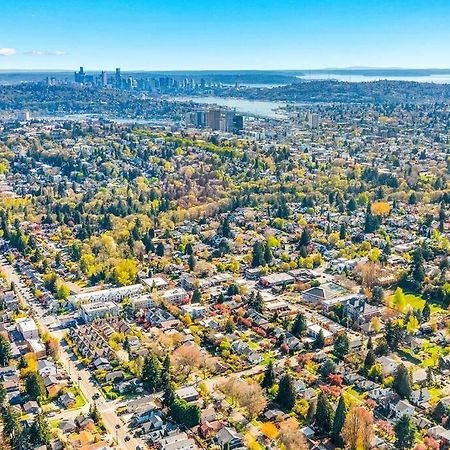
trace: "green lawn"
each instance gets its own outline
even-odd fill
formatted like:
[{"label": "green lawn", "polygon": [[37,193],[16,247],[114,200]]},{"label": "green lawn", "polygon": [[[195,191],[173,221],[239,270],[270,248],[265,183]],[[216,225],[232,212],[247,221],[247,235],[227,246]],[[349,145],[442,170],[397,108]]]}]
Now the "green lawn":
[{"label": "green lawn", "polygon": [[[404,294],[407,308],[409,305],[413,309],[418,309],[422,310],[426,302],[422,297],[415,294],[409,293]],[[430,302],[431,313],[441,313],[446,311],[442,307],[436,304]],[[394,303],[394,294],[389,297],[390,302]]]},{"label": "green lawn", "polygon": [[79,391],[75,386],[73,386],[67,390],[70,392],[75,395],[75,399],[76,403],[75,404],[71,409],[73,409],[82,408],[86,403],[83,397]]}]

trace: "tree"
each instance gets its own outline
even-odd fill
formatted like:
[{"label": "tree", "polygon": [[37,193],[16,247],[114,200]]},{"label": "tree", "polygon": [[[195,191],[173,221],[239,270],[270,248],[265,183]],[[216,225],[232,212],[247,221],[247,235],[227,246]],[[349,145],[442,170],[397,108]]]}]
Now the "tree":
[{"label": "tree", "polygon": [[268,389],[272,387],[275,381],[275,375],[274,371],[273,364],[274,363],[270,362],[267,367],[265,371],[264,376],[261,382],[261,386],[266,389]]},{"label": "tree", "polygon": [[261,425],[260,430],[263,435],[270,441],[272,441],[277,437],[279,432],[277,427],[271,422],[266,422]]},{"label": "tree", "polygon": [[231,231],[230,222],[228,216],[227,216],[222,223],[221,228],[221,232],[222,236],[228,239],[231,238]]},{"label": "tree", "polygon": [[382,287],[380,286],[374,286],[372,290],[372,298],[373,302],[379,304],[383,303],[384,299],[384,292]]},{"label": "tree", "polygon": [[411,379],[409,372],[404,364],[400,364],[397,368],[392,385],[393,389],[403,398],[409,398],[412,392]]},{"label": "tree", "polygon": [[376,357],[374,351],[371,349],[369,349],[366,355],[364,362],[364,369],[366,373],[374,365],[376,361]]},{"label": "tree", "polygon": [[276,402],[286,411],[291,411],[295,404],[296,398],[296,393],[292,377],[286,373],[280,380],[278,393],[276,398]]},{"label": "tree", "polygon": [[188,259],[188,263],[189,269],[191,272],[194,271],[197,263],[195,256],[192,254],[190,254]]},{"label": "tree", "polygon": [[175,373],[183,374],[185,378],[189,377],[192,370],[200,366],[202,362],[202,355],[197,345],[183,345],[177,348],[173,354],[173,360]]},{"label": "tree", "polygon": [[201,292],[197,289],[195,289],[192,294],[191,303],[200,303],[201,299]]},{"label": "tree", "polygon": [[156,255],[162,257],[164,256],[165,252],[165,248],[163,244],[164,243],[159,242],[156,248]]},{"label": "tree", "polygon": [[413,444],[415,443],[417,431],[416,425],[411,420],[409,416],[403,415],[395,425],[394,429],[396,437],[396,447],[400,450],[404,450],[412,448]]},{"label": "tree", "polygon": [[320,329],[319,333],[316,335],[314,343],[314,347],[317,349],[320,349],[324,347],[325,343],[325,339],[324,334],[322,329]]},{"label": "tree", "polygon": [[259,241],[256,241],[253,247],[252,260],[252,267],[257,267],[263,265],[265,262],[264,250],[264,246],[263,242]]},{"label": "tree", "polygon": [[373,423],[373,417],[372,413],[362,406],[353,406],[347,415],[342,432],[342,437],[345,444],[350,450],[368,450],[371,448],[374,434]]},{"label": "tree", "polygon": [[302,247],[306,247],[310,244],[311,240],[311,235],[309,229],[306,227],[305,227],[302,232],[299,242],[299,246]]},{"label": "tree", "polygon": [[248,418],[251,420],[258,416],[264,409],[267,405],[267,401],[262,388],[260,385],[252,381],[247,382],[239,383],[239,387],[238,392],[239,397],[238,401],[241,407],[245,409],[247,413]]},{"label": "tree", "polygon": [[398,321],[391,320],[386,323],[385,330],[385,338],[387,343],[389,347],[392,351],[396,351],[400,343],[404,340],[406,336],[406,332],[403,324]]},{"label": "tree", "polygon": [[4,336],[0,334],[0,364],[3,368],[4,367],[9,364],[9,362],[11,358],[11,346],[9,342]]},{"label": "tree", "polygon": [[298,313],[292,326],[291,333],[298,337],[299,337],[306,332],[307,328],[307,323],[305,315],[302,313]]},{"label": "tree", "polygon": [[430,318],[431,314],[431,311],[430,306],[428,302],[426,302],[422,310],[422,316],[425,322],[428,322]]},{"label": "tree", "polygon": [[347,414],[347,407],[346,407],[343,395],[341,395],[338,403],[334,417],[333,424],[331,432],[331,437],[332,441],[336,446],[341,447],[343,446],[343,440],[341,434],[345,421]]},{"label": "tree", "polygon": [[31,427],[28,434],[33,445],[36,446],[43,446],[47,445],[50,441],[51,434],[47,423],[42,413],[37,413],[35,420]]},{"label": "tree", "polygon": [[0,382],[0,406],[4,404],[7,394],[7,392],[4,386],[3,382]]},{"label": "tree", "polygon": [[305,440],[304,435],[299,429],[299,428],[293,425],[290,425],[282,427],[278,435],[278,442],[284,446],[285,450],[308,450],[308,446]]},{"label": "tree", "polygon": [[406,301],[402,288],[398,287],[396,288],[394,295],[394,305],[397,310],[403,313],[405,312],[406,308]]},{"label": "tree", "polygon": [[188,403],[184,400],[177,397],[170,406],[170,415],[174,421],[187,427],[187,428],[191,428],[197,425],[200,421],[201,415],[199,407]]},{"label": "tree", "polygon": [[27,393],[33,400],[37,400],[41,398],[46,398],[46,390],[42,376],[37,372],[31,372],[26,376],[25,383],[25,389]]},{"label": "tree", "polygon": [[333,352],[338,358],[342,359],[348,354],[350,347],[350,342],[348,337],[346,333],[342,333],[337,336],[334,343],[334,348]]},{"label": "tree", "polygon": [[333,420],[333,411],[328,399],[324,392],[320,392],[317,402],[317,407],[315,417],[315,423],[318,428],[327,433],[328,433],[332,430]]},{"label": "tree", "polygon": [[141,377],[144,387],[152,392],[153,392],[160,387],[161,379],[161,366],[159,361],[155,354],[151,350],[144,360],[144,364],[142,370],[142,375]]}]

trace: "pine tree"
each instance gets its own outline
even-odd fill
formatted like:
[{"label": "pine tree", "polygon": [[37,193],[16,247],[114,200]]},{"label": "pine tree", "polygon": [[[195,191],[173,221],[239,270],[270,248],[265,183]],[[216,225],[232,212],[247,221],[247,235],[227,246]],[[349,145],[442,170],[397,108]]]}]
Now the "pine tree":
[{"label": "pine tree", "polygon": [[314,342],[314,346],[316,349],[320,349],[324,347],[325,343],[325,341],[324,334],[322,329],[320,329],[320,330],[316,337]]},{"label": "pine tree", "polygon": [[262,242],[258,241],[254,244],[253,248],[252,265],[252,267],[257,267],[263,265],[265,261],[264,254],[264,246]]},{"label": "pine tree", "polygon": [[333,352],[338,358],[342,359],[348,354],[350,347],[350,342],[348,337],[346,333],[342,333],[337,336],[334,343],[334,348]]},{"label": "pine tree", "polygon": [[4,367],[9,364],[9,362],[11,358],[11,346],[9,342],[4,336],[0,334],[0,366]]},{"label": "pine tree", "polygon": [[145,388],[153,392],[160,387],[161,379],[161,370],[160,363],[158,359],[154,353],[150,351],[148,355],[145,357],[142,372],[142,381]]},{"label": "pine tree", "polygon": [[344,425],[347,414],[347,407],[346,407],[343,395],[341,395],[338,403],[334,417],[331,433],[332,442],[339,447],[343,447],[344,442],[341,436],[341,432]]},{"label": "pine tree", "polygon": [[431,311],[430,306],[428,302],[426,302],[422,310],[422,316],[425,322],[428,322],[430,318],[431,314]]},{"label": "pine tree", "polygon": [[192,294],[191,303],[200,303],[201,299],[201,292],[197,289],[195,289]]},{"label": "pine tree", "polygon": [[315,418],[315,423],[318,428],[327,433],[328,433],[332,430],[333,420],[333,413],[332,408],[325,394],[322,391],[319,395],[317,403],[317,408]]},{"label": "pine tree", "polygon": [[303,313],[298,313],[294,322],[292,326],[291,333],[298,337],[302,335],[307,329],[307,324],[305,316]]},{"label": "pine tree", "polygon": [[416,439],[417,429],[414,423],[408,415],[403,415],[395,425],[394,428],[396,436],[396,448],[400,450],[404,450],[412,448],[414,444]]},{"label": "pine tree", "polygon": [[292,377],[289,375],[284,375],[280,381],[278,393],[276,398],[276,402],[286,411],[291,411],[295,404],[296,398],[296,393]]},{"label": "pine tree", "polygon": [[195,256],[192,254],[190,254],[188,259],[188,263],[189,269],[191,272],[194,271],[197,263]]},{"label": "pine tree", "polygon": [[403,398],[410,398],[412,391],[410,374],[404,364],[400,364],[397,368],[392,385],[393,389]]},{"label": "pine tree", "polygon": [[366,373],[374,365],[376,361],[376,357],[374,351],[371,349],[369,349],[366,355],[364,363],[364,368]]},{"label": "pine tree", "polygon": [[274,363],[270,362],[265,371],[264,376],[261,382],[261,386],[266,389],[268,389],[272,387],[275,381],[275,375],[274,371],[273,364]]},{"label": "pine tree", "polygon": [[46,398],[46,390],[42,376],[37,372],[32,372],[27,375],[25,382],[25,389],[27,393],[33,400],[37,400],[40,398]]},{"label": "pine tree", "polygon": [[310,244],[311,240],[311,237],[309,229],[306,227],[305,227],[302,232],[299,242],[299,246],[302,247],[306,247]]}]

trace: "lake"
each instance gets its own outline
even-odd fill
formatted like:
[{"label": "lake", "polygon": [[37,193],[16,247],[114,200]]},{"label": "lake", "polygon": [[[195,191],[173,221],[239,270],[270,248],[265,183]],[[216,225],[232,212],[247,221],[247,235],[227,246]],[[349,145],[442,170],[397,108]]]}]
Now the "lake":
[{"label": "lake", "polygon": [[179,97],[171,97],[167,99],[176,102],[191,102],[200,104],[215,105],[231,108],[244,115],[256,116],[274,118],[283,118],[286,116],[284,112],[279,110],[287,105],[285,102],[264,101],[240,99],[236,98],[224,98],[212,96],[206,96],[200,97],[192,96],[181,96]]}]

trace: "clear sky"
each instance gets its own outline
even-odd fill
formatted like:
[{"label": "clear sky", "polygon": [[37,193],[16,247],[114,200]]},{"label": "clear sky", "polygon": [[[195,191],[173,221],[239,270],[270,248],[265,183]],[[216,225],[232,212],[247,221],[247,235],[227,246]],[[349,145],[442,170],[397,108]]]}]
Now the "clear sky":
[{"label": "clear sky", "polygon": [[0,0],[0,69],[74,69],[81,65],[87,70],[121,68],[125,70],[293,69],[363,66],[427,68],[431,67],[450,68],[450,0],[180,0]]}]

